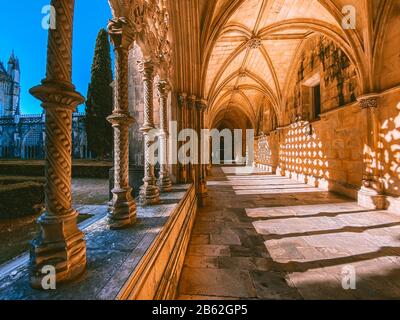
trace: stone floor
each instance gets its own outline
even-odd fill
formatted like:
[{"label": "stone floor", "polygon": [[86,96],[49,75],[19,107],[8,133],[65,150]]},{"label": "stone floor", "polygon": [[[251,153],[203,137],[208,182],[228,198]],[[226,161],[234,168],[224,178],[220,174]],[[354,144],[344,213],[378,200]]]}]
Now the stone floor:
[{"label": "stone floor", "polygon": [[[359,206],[353,200],[285,178],[257,172],[250,175],[238,167],[214,168],[209,184],[210,207],[199,210],[179,286],[179,299],[400,299],[400,216],[383,211],[369,211]],[[356,289],[344,290],[342,283],[350,283],[347,277],[355,271]]]}]

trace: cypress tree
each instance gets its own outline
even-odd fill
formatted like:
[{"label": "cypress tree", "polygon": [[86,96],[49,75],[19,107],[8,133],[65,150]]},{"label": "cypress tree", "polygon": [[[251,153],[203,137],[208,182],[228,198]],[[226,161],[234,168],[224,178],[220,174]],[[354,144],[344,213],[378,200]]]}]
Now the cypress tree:
[{"label": "cypress tree", "polygon": [[101,28],[97,37],[91,73],[91,81],[88,87],[86,106],[86,127],[88,142],[88,146],[89,150],[96,154],[97,158],[102,160],[106,156],[112,154],[112,130],[111,125],[106,118],[112,113],[113,105],[113,91],[111,85],[113,78],[110,51],[110,45],[107,31]]}]

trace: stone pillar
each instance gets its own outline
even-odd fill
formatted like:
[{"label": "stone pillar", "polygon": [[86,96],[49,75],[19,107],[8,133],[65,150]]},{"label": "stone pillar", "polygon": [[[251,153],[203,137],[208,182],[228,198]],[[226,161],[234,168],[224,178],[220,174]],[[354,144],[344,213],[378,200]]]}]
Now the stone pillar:
[{"label": "stone pillar", "polygon": [[[198,153],[199,161],[199,182],[198,193],[199,205],[203,207],[208,205],[208,194],[206,178],[207,176],[207,172],[206,170],[207,164],[204,163],[203,158],[203,152],[204,152],[203,148],[208,148],[208,141],[201,141],[199,144],[199,149]],[[205,111],[207,108],[207,101],[203,100],[197,100],[198,118],[198,135],[200,140],[202,137],[201,131],[205,126],[204,115],[205,117]]]},{"label": "stone pillar", "polygon": [[359,103],[366,120],[366,136],[363,159],[363,176],[362,187],[358,194],[358,201],[360,205],[366,208],[379,210],[386,209],[386,199],[384,195],[383,185],[381,177],[380,166],[379,135],[380,125],[379,127],[378,106],[379,96],[376,94],[370,94],[358,98]]},{"label": "stone pillar", "polygon": [[[187,97],[186,93],[181,93],[178,97],[178,123],[179,121],[178,130],[178,135],[182,130],[186,129],[186,109]],[[181,163],[178,157],[178,169],[179,173],[178,178],[180,183],[187,183],[187,171],[186,164]],[[178,153],[181,148],[183,144],[182,142],[178,141]]]},{"label": "stone pillar", "polygon": [[208,143],[209,151],[209,163],[206,167],[206,177],[209,176],[211,176],[212,172],[213,164],[213,149],[212,142],[212,138],[210,135]]},{"label": "stone pillar", "polygon": [[84,272],[86,267],[86,246],[83,233],[79,229],[77,225],[78,212],[72,208],[71,182],[72,164],[71,158],[72,148],[72,114],[76,106],[84,102],[84,98],[77,92],[71,82],[72,68],[72,39],[74,4],[74,0],[52,0],[51,4],[55,9],[57,16],[55,29],[49,29],[46,77],[40,85],[31,89],[30,93],[42,102],[42,107],[46,110],[45,129],[46,133],[45,156],[45,175],[46,179],[45,194],[46,212],[38,219],[41,229],[40,236],[32,242],[30,257],[31,286],[35,288],[42,289],[42,279],[47,273],[43,274],[41,269],[45,266],[55,267],[57,283],[73,280]]},{"label": "stone pillar", "polygon": [[[187,129],[191,129],[196,131],[196,96],[189,96],[187,100]],[[196,187],[197,185],[195,164],[191,163],[187,166],[187,173],[188,179],[190,183],[194,183]]]},{"label": "stone pillar", "polygon": [[129,127],[133,124],[134,120],[129,113],[128,86],[128,61],[129,47],[133,40],[128,32],[126,23],[124,18],[118,18],[110,21],[108,28],[111,40],[114,46],[115,56],[115,69],[116,69],[114,93],[115,100],[113,114],[107,118],[114,130],[114,187],[112,191],[113,197],[110,208],[109,223],[111,229],[119,229],[127,227],[136,222],[136,203],[132,196],[132,189],[129,184]]},{"label": "stone pillar", "polygon": [[140,194],[140,198],[143,205],[153,205],[160,202],[160,191],[157,185],[157,181],[155,175],[155,160],[151,152],[151,148],[154,143],[154,137],[151,132],[155,130],[154,123],[153,91],[154,79],[155,74],[154,71],[154,64],[150,61],[139,62],[139,71],[143,74],[144,88],[144,123],[141,129],[144,136],[144,143],[145,171],[144,184],[141,189]]},{"label": "stone pillar", "polygon": [[248,139],[248,133],[246,129],[246,166],[249,167],[253,167],[254,165],[254,138],[250,139]]},{"label": "stone pillar", "polygon": [[160,154],[161,164],[159,182],[160,192],[172,192],[172,184],[168,167],[169,163],[168,156],[169,152],[168,147],[169,134],[168,121],[168,95],[170,91],[169,85],[167,81],[160,81],[158,84],[158,90],[160,105],[160,127],[161,131],[160,140],[161,140],[160,147]]},{"label": "stone pillar", "polygon": [[277,135],[277,143],[279,147],[278,148],[278,153],[277,158],[278,156],[277,165],[276,174],[284,177],[286,174],[286,150],[284,145],[283,148],[283,153],[280,147],[284,144],[284,140],[285,132],[283,128],[278,128],[276,129]]}]

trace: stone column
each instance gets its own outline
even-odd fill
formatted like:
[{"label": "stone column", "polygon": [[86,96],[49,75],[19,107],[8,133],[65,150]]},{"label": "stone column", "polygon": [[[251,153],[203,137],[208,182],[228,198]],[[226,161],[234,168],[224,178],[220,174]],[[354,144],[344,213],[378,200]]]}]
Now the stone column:
[{"label": "stone column", "polygon": [[281,127],[276,128],[277,136],[277,143],[279,147],[278,149],[278,153],[277,158],[278,156],[276,174],[284,177],[286,174],[286,152],[287,152],[285,148],[283,149],[283,153],[280,148],[284,143],[285,130]]},{"label": "stone column", "polygon": [[[199,205],[203,207],[208,205],[208,194],[206,178],[207,174],[206,169],[206,165],[203,160],[203,152],[204,152],[203,148],[208,148],[208,142],[201,141],[199,144],[199,150],[198,154],[199,158],[199,188],[198,186],[199,194],[198,192]],[[205,123],[204,119],[205,113],[206,108],[207,110],[207,101],[203,100],[197,100],[198,118],[198,135],[200,140],[202,137],[201,131],[204,129]]]},{"label": "stone column", "polygon": [[83,233],[79,229],[77,225],[78,212],[72,208],[71,182],[72,164],[71,158],[72,148],[72,114],[76,106],[84,102],[84,98],[77,92],[71,82],[72,70],[72,39],[74,4],[74,0],[52,0],[51,4],[56,10],[56,29],[49,29],[46,77],[40,85],[31,89],[30,93],[41,101],[46,113],[45,126],[46,137],[45,152],[45,175],[46,179],[45,194],[46,212],[38,219],[41,229],[39,237],[33,241],[30,253],[30,261],[31,283],[32,287],[40,289],[43,277],[47,275],[42,273],[42,267],[47,266],[55,267],[57,283],[73,280],[84,272],[86,267],[86,246]]},{"label": "stone column", "polygon": [[141,129],[144,136],[144,143],[145,171],[144,184],[141,189],[140,194],[140,198],[143,205],[153,205],[160,202],[160,191],[157,185],[157,181],[155,177],[155,166],[153,154],[151,154],[151,148],[154,143],[154,137],[152,133],[155,129],[154,124],[153,88],[154,82],[154,64],[150,61],[139,62],[139,71],[143,74],[144,88],[144,123]]},{"label": "stone column", "polygon": [[136,203],[132,196],[132,189],[129,184],[129,128],[135,120],[129,115],[128,98],[128,61],[129,47],[133,40],[127,29],[126,19],[122,18],[118,18],[110,21],[108,28],[111,40],[114,46],[115,56],[115,68],[116,72],[114,84],[114,94],[115,100],[113,114],[107,118],[114,130],[114,178],[113,199],[110,207],[109,222],[111,229],[119,229],[127,227],[136,222]]},{"label": "stone column", "polygon": [[[181,93],[178,97],[178,119],[179,123],[178,130],[178,136],[182,130],[186,129],[186,109],[187,97],[186,93]],[[178,157],[179,182],[182,183],[187,183],[187,173],[186,164],[181,163]],[[183,146],[183,142],[178,141],[178,153],[182,146]]]},{"label": "stone column", "polygon": [[386,208],[386,204],[380,170],[379,137],[380,125],[379,127],[378,108],[379,95],[375,94],[370,94],[358,98],[359,103],[366,120],[366,136],[363,159],[364,163],[363,168],[363,176],[362,187],[358,194],[358,201],[360,205],[366,208],[382,210]]},{"label": "stone column", "polygon": [[[187,102],[187,129],[191,129],[196,131],[196,125],[195,127],[196,121],[196,96],[189,96]],[[196,187],[197,186],[196,179],[195,168],[195,164],[191,163],[187,166],[187,174],[189,182],[194,183]]]},{"label": "stone column", "polygon": [[208,142],[209,152],[209,163],[206,167],[206,176],[211,176],[212,172],[213,164],[213,157],[212,155],[213,151],[212,142],[212,138],[210,137]]},{"label": "stone column", "polygon": [[246,166],[249,167],[253,167],[254,163],[254,154],[253,150],[255,148],[251,146],[249,141],[246,139]]},{"label": "stone column", "polygon": [[160,81],[158,84],[158,90],[160,105],[160,127],[161,131],[160,140],[161,140],[160,147],[160,157],[161,161],[159,182],[160,192],[172,192],[172,184],[168,167],[169,163],[168,158],[168,142],[169,138],[168,117],[168,95],[170,91],[169,85],[167,81]]}]

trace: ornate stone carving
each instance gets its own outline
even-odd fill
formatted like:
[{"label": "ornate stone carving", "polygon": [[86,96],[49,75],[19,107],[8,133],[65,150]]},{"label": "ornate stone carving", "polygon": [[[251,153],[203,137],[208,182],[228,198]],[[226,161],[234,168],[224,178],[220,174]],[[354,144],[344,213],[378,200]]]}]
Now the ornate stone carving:
[{"label": "ornate stone carving", "polygon": [[242,80],[247,78],[247,74],[246,71],[243,70],[239,72],[239,78],[242,79]]},{"label": "ornate stone carving", "polygon": [[[115,18],[109,22],[109,32],[113,42],[119,53],[119,57],[121,65],[125,65],[125,59],[127,59],[127,53],[125,52],[134,41],[140,48],[143,55],[143,62],[139,63],[139,67],[142,71],[144,80],[145,108],[145,122],[142,129],[144,135],[145,153],[145,181],[144,185],[141,189],[141,199],[144,204],[153,204],[159,202],[159,193],[154,174],[154,163],[150,158],[150,149],[153,143],[150,133],[154,129],[153,112],[153,85],[155,68],[161,79],[169,79],[171,56],[171,50],[168,38],[169,18],[164,0],[138,0],[134,1],[121,3],[114,1],[110,1],[115,15],[119,15],[124,17]],[[113,116],[108,120],[113,121],[115,130],[116,138],[125,144],[125,137],[128,124],[133,120],[128,117],[127,110],[115,109]],[[125,105],[127,94],[127,86],[124,84],[117,93],[116,99],[120,101],[119,105]],[[124,67],[118,72],[122,78],[126,78]],[[125,147],[120,145],[121,153],[119,154],[125,158]],[[122,164],[124,168],[121,172],[125,172],[125,163]]]},{"label": "ornate stone carving", "polygon": [[158,84],[158,92],[160,104],[160,127],[161,131],[160,140],[161,138],[160,148],[161,168],[160,172],[159,183],[160,190],[163,192],[168,192],[172,191],[172,183],[170,177],[168,166],[168,140],[169,136],[168,123],[168,95],[170,88],[168,82],[164,81],[160,81]]},{"label": "ornate stone carving", "polygon": [[154,118],[153,114],[154,110],[153,103],[153,94],[154,72],[154,64],[150,61],[143,61],[139,63],[139,71],[143,74],[144,88],[144,123],[141,129],[144,136],[144,143],[145,171],[144,184],[141,189],[140,194],[140,198],[143,205],[152,205],[160,202],[160,193],[155,176],[154,163],[154,159],[152,159],[151,148],[154,142],[154,138],[151,134],[152,130],[154,130]]},{"label": "ornate stone carving", "polygon": [[168,39],[169,17],[165,6],[164,1],[150,0],[137,0],[130,6],[129,17],[135,32],[135,38],[143,53],[144,59],[152,61],[157,64],[161,61],[166,62],[170,61],[171,51]]},{"label": "ornate stone carving", "polygon": [[370,94],[372,95],[367,95],[360,97],[357,99],[359,102],[362,109],[369,108],[377,108],[378,106],[378,102],[379,96],[375,94]]},{"label": "ornate stone carving", "polygon": [[118,17],[109,21],[107,28],[110,36],[111,41],[114,46],[116,50],[123,48],[128,49],[131,45],[134,40],[134,30],[133,26],[130,22],[130,20],[125,17]]},{"label": "ornate stone carving", "polygon": [[129,184],[129,128],[135,120],[130,116],[128,108],[128,49],[132,42],[132,35],[125,18],[117,18],[110,21],[108,28],[111,40],[114,46],[116,62],[115,88],[114,92],[115,102],[113,113],[107,120],[112,124],[114,132],[114,187],[112,191],[113,197],[110,209],[109,220],[110,228],[115,229],[120,229],[131,225],[136,222],[136,205],[135,200],[131,197],[132,189]]},{"label": "ornate stone carving", "polygon": [[262,43],[261,39],[256,37],[252,37],[254,38],[249,39],[247,43],[247,47],[251,49],[257,49],[261,47]]},{"label": "ornate stone carving", "polygon": [[50,29],[48,43],[46,78],[40,86],[35,87],[30,90],[31,94],[42,101],[42,106],[46,111],[46,185],[45,189],[46,197],[46,212],[38,219],[41,229],[41,234],[32,244],[30,261],[31,279],[31,285],[35,288],[42,288],[42,268],[47,265],[55,266],[56,272],[56,279],[57,283],[71,280],[83,273],[86,267],[86,246],[83,233],[79,229],[77,225],[78,213],[72,207],[71,182],[72,114],[77,105],[84,102],[84,98],[77,92],[71,82],[72,56],[72,33],[74,6],[74,1],[51,0],[51,5],[55,8],[57,16],[56,29]]}]

